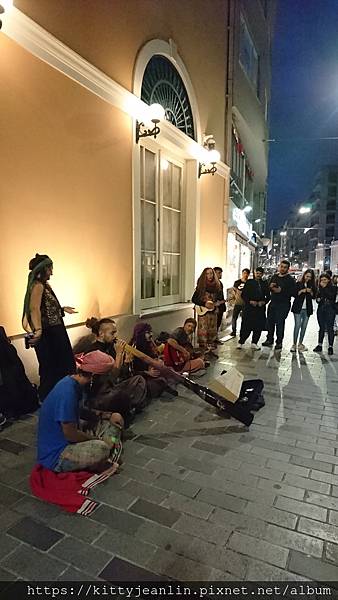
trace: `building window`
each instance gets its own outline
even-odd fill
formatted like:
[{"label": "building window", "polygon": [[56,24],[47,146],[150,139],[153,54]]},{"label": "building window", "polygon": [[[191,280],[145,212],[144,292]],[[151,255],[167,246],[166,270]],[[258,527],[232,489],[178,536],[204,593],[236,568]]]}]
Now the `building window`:
[{"label": "building window", "polygon": [[335,233],[334,227],[327,227],[325,233],[326,240],[327,242],[331,242],[331,241],[334,237],[334,231]]},{"label": "building window", "polygon": [[183,184],[183,165],[164,156],[160,150],[150,150],[145,147],[140,146],[140,194],[141,216],[141,307],[145,308],[175,303],[181,301],[182,291],[182,216],[183,200],[182,196]]},{"label": "building window", "polygon": [[336,197],[337,195],[337,185],[332,185],[331,183],[328,187],[328,196],[332,197]]},{"label": "building window", "polygon": [[239,139],[235,134],[233,129],[232,136],[232,163],[231,161],[232,169],[232,175],[241,191],[243,188],[244,183],[245,167],[245,157],[243,149]]},{"label": "building window", "polygon": [[331,183],[335,183],[336,185],[337,181],[337,173],[335,172],[329,172],[328,177],[328,182]]},{"label": "building window", "polygon": [[329,210],[335,211],[336,209],[336,199],[330,198],[327,201],[326,208],[329,212]]},{"label": "building window", "polygon": [[334,224],[335,222],[335,213],[330,213],[326,215],[326,223],[329,224]]},{"label": "building window", "polygon": [[258,97],[260,96],[259,89],[259,56],[257,52],[245,21],[241,14],[240,21],[240,41],[239,60],[242,67],[252,84]]},{"label": "building window", "polygon": [[265,18],[267,18],[268,12],[268,0],[260,0],[260,1],[263,11]]},{"label": "building window", "polygon": [[163,56],[159,55],[154,55],[148,63],[144,73],[141,92],[141,99],[148,104],[159,103],[165,110],[165,118],[191,138],[195,139],[194,123],[193,116],[188,94],[183,81],[179,74],[171,62]]}]

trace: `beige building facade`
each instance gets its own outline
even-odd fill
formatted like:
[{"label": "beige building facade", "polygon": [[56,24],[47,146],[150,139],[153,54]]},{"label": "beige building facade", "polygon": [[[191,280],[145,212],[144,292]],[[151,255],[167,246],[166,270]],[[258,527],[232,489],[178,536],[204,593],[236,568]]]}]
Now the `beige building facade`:
[{"label": "beige building facade", "polygon": [[[230,172],[228,161],[227,81],[230,35],[227,25],[232,3],[225,0],[215,0],[210,14],[206,15],[205,1],[183,2],[176,0],[71,0],[14,0],[14,8],[5,10],[0,38],[0,100],[2,175],[0,182],[0,211],[2,235],[0,259],[0,276],[3,282],[0,304],[0,322],[22,347],[21,313],[29,260],[36,252],[49,254],[54,262],[53,287],[61,303],[77,307],[78,314],[66,317],[72,341],[84,333],[83,323],[88,316],[117,316],[125,335],[139,317],[150,319],[158,330],[178,324],[193,311],[189,302],[199,273],[206,266],[227,266]],[[167,119],[160,122],[160,135],[136,140],[136,128],[148,103],[140,99],[147,94],[151,97],[162,94]],[[220,157],[216,173],[198,176],[205,136],[213,136]]]}]

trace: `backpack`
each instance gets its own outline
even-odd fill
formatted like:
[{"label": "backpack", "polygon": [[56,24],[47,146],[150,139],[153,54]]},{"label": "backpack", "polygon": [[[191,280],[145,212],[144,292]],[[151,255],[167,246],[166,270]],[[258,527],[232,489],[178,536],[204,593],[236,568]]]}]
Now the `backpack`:
[{"label": "backpack", "polygon": [[15,348],[8,339],[4,328],[0,326],[0,411],[4,413],[8,416],[17,417],[23,414],[33,412],[38,409],[39,405],[38,396],[36,387],[27,378],[23,364],[18,356]]}]

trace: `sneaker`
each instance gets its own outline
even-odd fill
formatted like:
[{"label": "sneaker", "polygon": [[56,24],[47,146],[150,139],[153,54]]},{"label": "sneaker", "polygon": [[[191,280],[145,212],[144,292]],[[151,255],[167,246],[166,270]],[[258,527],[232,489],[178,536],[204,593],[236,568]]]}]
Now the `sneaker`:
[{"label": "sneaker", "polygon": [[223,345],[224,343],[224,342],[218,339],[217,339],[215,343],[218,345]]},{"label": "sneaker", "polygon": [[236,332],[231,332],[230,335],[232,337],[236,337]]},{"label": "sneaker", "polygon": [[211,365],[210,361],[206,360],[204,360],[204,364],[205,368],[211,367],[209,366]]},{"label": "sneaker", "polygon": [[255,351],[257,351],[261,350],[261,348],[258,344],[252,343],[251,344],[251,349]]},{"label": "sneaker", "polygon": [[290,352],[296,352],[296,348],[297,350],[296,345],[297,344],[293,344],[290,349]]},{"label": "sneaker", "polygon": [[1,427],[6,423],[7,419],[3,413],[0,413],[0,427]]},{"label": "sneaker", "polygon": [[273,346],[273,342],[267,339],[266,341],[262,343],[262,346],[265,347],[271,347]]},{"label": "sneaker", "polygon": [[282,350],[282,343],[276,343],[275,346],[275,350]]},{"label": "sneaker", "polygon": [[299,345],[298,343],[298,350],[301,352],[307,351],[308,349],[304,344],[300,343]]},{"label": "sneaker", "polygon": [[237,349],[241,350],[243,346],[244,345],[238,342],[237,347],[236,345],[236,349]]},{"label": "sneaker", "polygon": [[317,353],[321,353],[322,351],[322,345],[319,345],[319,344],[312,350]]},{"label": "sneaker", "polygon": [[331,345],[328,349],[328,355],[332,356],[333,354],[333,348]]}]

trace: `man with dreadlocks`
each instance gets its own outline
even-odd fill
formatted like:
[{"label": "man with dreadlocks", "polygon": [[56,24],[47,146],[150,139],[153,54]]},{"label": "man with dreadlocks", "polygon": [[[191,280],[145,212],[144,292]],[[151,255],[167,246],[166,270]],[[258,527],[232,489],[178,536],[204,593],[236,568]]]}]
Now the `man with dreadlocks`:
[{"label": "man with dreadlocks", "polygon": [[129,423],[135,412],[140,412],[146,405],[147,386],[144,378],[140,375],[132,375],[129,364],[125,362],[125,342],[117,339],[117,327],[115,321],[110,318],[106,318],[98,319],[93,317],[86,320],[86,325],[92,332],[95,336],[95,340],[91,343],[85,351],[89,351],[98,350],[105,353],[113,358],[114,364],[113,369],[108,373],[94,376],[93,383],[91,389],[88,395],[88,400],[93,408],[99,410],[117,412],[121,413],[126,423]]}]

